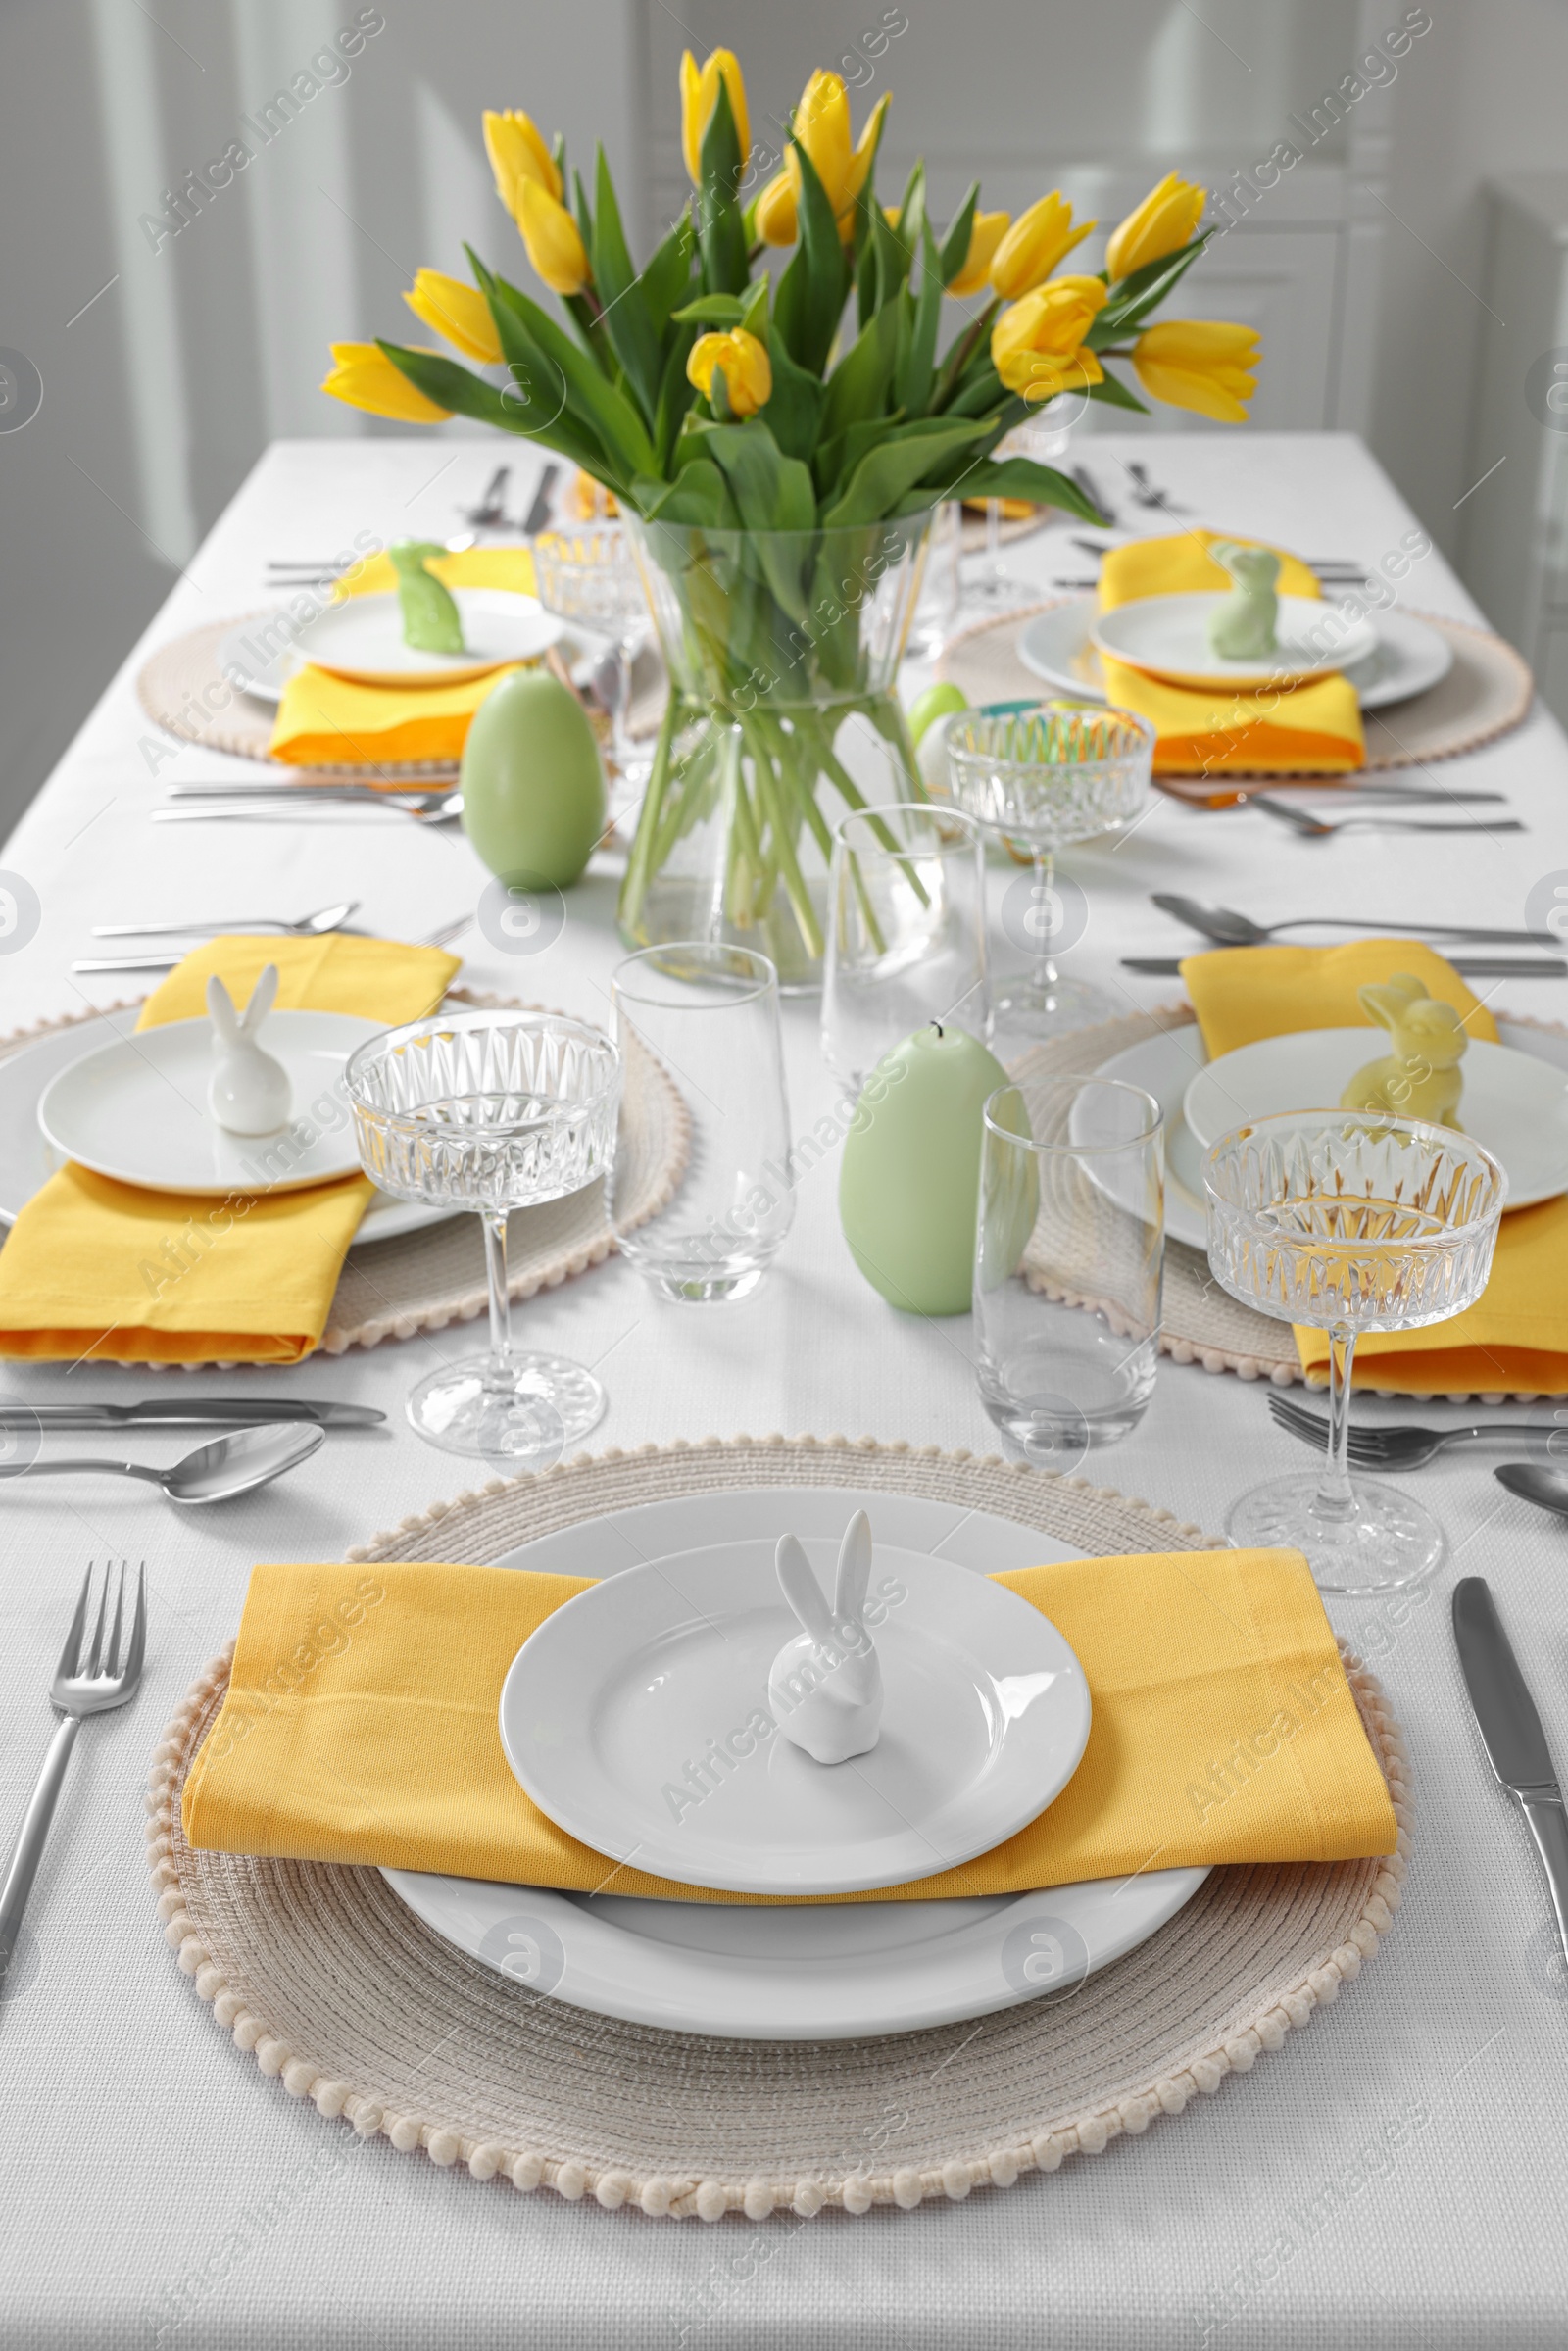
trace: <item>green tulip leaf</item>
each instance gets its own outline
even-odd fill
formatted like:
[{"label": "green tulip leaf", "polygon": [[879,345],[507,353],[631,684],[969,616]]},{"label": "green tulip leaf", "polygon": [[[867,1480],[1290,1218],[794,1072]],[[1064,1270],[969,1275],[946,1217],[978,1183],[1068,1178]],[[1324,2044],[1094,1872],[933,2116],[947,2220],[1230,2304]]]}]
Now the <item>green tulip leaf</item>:
[{"label": "green tulip leaf", "polygon": [[698,234],[706,292],[741,295],[747,290],[750,273],[744,222],[736,192],[742,175],[743,164],[727,84],[720,76],[713,108],[701,142]]},{"label": "green tulip leaf", "polygon": [[643,279],[633,266],[626,244],[610,170],[601,145],[598,152],[596,181],[597,213],[592,256],[595,287],[603,309],[605,329],[649,427],[654,424],[662,371],[661,340],[649,314]]},{"label": "green tulip leaf", "polygon": [[583,353],[534,302],[503,278],[491,278],[485,286],[495,316],[497,300],[546,365],[539,383],[564,382],[567,405],[575,420],[586,424],[604,446],[607,455],[625,479],[659,470],[652,440],[633,404],[610,382],[592,355]]},{"label": "green tulip leaf", "polygon": [[643,510],[647,521],[718,529],[739,527],[739,516],[722,473],[714,464],[700,457],[682,468],[673,481],[662,486],[656,500]]},{"label": "green tulip leaf", "polygon": [[1118,378],[1106,370],[1102,382],[1089,387],[1089,397],[1123,410],[1129,410],[1146,415],[1151,413],[1146,404],[1140,399]]},{"label": "green tulip leaf", "polygon": [[655,416],[655,442],[661,467],[666,473],[670,470],[672,455],[681,426],[696,398],[696,390],[686,372],[687,361],[698,337],[695,325],[676,326],[664,363]]},{"label": "green tulip leaf", "polygon": [[938,251],[928,222],[922,217],[920,229],[921,251],[920,291],[913,299],[910,331],[906,346],[900,351],[894,388],[896,403],[911,416],[923,416],[930,404],[935,384],[935,354],[944,287]]},{"label": "green tulip leaf", "polygon": [[675,224],[651,257],[643,272],[643,287],[647,310],[656,332],[662,335],[691,281],[692,262],[696,239],[688,209],[683,211]]},{"label": "green tulip leaf", "polygon": [[740,323],[745,314],[745,305],[739,297],[729,294],[709,294],[698,297],[671,315],[674,321],[681,324],[695,323],[720,330],[733,328]]},{"label": "green tulip leaf", "polygon": [[891,306],[875,315],[828,379],[821,430],[827,439],[860,420],[879,415],[885,409],[897,363],[898,310]]},{"label": "green tulip leaf", "polygon": [[775,318],[765,332],[772,372],[772,394],[766,406],[767,424],[778,446],[786,456],[808,463],[819,442],[819,422],[825,393],[820,378],[798,366],[786,347]]},{"label": "green tulip leaf", "polygon": [[1119,281],[1116,290],[1096,318],[1086,339],[1091,349],[1100,350],[1109,346],[1124,333],[1140,325],[1162,301],[1205,248],[1210,232],[1206,231],[1175,254],[1165,256]]},{"label": "green tulip leaf", "polygon": [[816,376],[822,374],[842,314],[847,290],[847,263],[832,208],[809,157],[798,142],[794,142],[802,182],[798,210],[799,240],[797,251],[781,277],[774,295],[774,317],[792,358]]},{"label": "green tulip leaf", "polygon": [[920,481],[985,434],[985,424],[962,419],[930,418],[907,424],[885,435],[857,464],[842,494],[822,514],[823,527],[837,527],[873,521],[893,512]]},{"label": "green tulip leaf", "polygon": [[971,242],[973,222],[981,188],[977,182],[972,184],[940,248],[940,268],[944,286],[950,285],[961,274]]},{"label": "green tulip leaf", "polygon": [[971,503],[992,499],[1014,499],[1060,509],[1083,521],[1102,526],[1104,517],[1074,483],[1054,469],[1028,460],[1014,458],[997,462],[984,461],[954,468],[945,481],[923,485],[902,502],[896,513],[906,514],[920,511],[923,506],[956,497]]}]

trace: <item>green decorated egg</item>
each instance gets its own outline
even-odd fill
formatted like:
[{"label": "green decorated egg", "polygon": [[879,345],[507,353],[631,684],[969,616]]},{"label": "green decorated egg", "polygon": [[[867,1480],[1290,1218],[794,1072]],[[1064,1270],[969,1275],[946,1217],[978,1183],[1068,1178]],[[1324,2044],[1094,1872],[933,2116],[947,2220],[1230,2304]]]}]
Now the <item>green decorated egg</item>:
[{"label": "green decorated egg", "polygon": [[841,1227],[858,1269],[878,1292],[900,1309],[933,1315],[964,1313],[970,1305],[982,1138],[982,1107],[988,1096],[1008,1082],[1005,1070],[981,1042],[954,1025],[932,1023],[886,1053],[867,1081],[842,1153],[840,1200]]},{"label": "green decorated egg", "polygon": [[469,727],[462,760],[463,826],[483,861],[498,876],[565,888],[577,880],[606,826],[605,779],[597,743],[582,706],[566,688],[545,670],[520,670],[496,687],[479,708]]}]

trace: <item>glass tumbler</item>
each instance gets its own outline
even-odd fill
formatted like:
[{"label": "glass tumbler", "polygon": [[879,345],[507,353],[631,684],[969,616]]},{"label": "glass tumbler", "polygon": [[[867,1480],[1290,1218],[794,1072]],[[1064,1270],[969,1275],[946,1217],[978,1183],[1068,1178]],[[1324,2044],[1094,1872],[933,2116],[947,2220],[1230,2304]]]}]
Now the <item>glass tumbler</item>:
[{"label": "glass tumbler", "polygon": [[474,1210],[484,1221],[491,1351],[442,1365],[415,1387],[407,1401],[408,1419],[421,1437],[451,1452],[548,1467],[566,1444],[593,1429],[605,1410],[605,1389],[589,1370],[563,1356],[516,1351],[512,1345],[506,1254],[508,1212],[573,1195],[607,1174],[613,1159],[621,1073],[618,1052],[601,1032],[567,1017],[548,1013],[478,1011],[429,1017],[370,1040],[351,1056],[344,1075],[362,1166],[380,1188],[402,1199]]},{"label": "glass tumbler", "polygon": [[653,1063],[672,1082],[684,1105],[691,1129],[687,1164],[668,1200],[641,1223],[628,1221],[613,1169],[609,1188],[610,1214],[619,1249],[662,1297],[682,1302],[718,1302],[742,1299],[758,1289],[792,1225],[795,1205],[776,967],[765,956],[747,949],[700,941],[668,943],[628,956],[612,977],[612,1033],[625,1060],[629,1089]]},{"label": "glass tumbler", "polygon": [[821,1024],[821,1052],[833,1073],[857,1092],[880,1057],[915,1030],[935,1020],[953,1022],[988,1043],[991,1023],[986,958],[986,890],[984,838],[976,821],[956,810],[923,803],[898,803],[846,815],[835,828],[829,890]]},{"label": "glass tumbler", "polygon": [[985,1103],[972,1312],[981,1396],[994,1423],[1034,1462],[1069,1470],[1089,1449],[1115,1442],[1136,1427],[1150,1401],[1156,1374],[1163,1256],[1163,1130],[1159,1104],[1140,1088],[1094,1076],[1024,1077],[993,1094]]},{"label": "glass tumbler", "polygon": [[1449,1319],[1477,1302],[1490,1272],[1508,1181],[1494,1158],[1460,1131],[1386,1115],[1328,1110],[1278,1114],[1246,1124],[1214,1143],[1203,1163],[1209,1264],[1227,1293],[1265,1314],[1328,1333],[1330,1344],[1330,1435],[1323,1471],[1272,1479],[1245,1493],[1230,1511],[1226,1531],[1239,1546],[1299,1548],[1324,1592],[1361,1593],[1396,1589],[1430,1572],[1444,1554],[1444,1532],[1429,1511],[1398,1489],[1348,1474],[1348,1404],[1353,1353],[1357,1334],[1421,1328]]},{"label": "glass tumbler", "polygon": [[1139,813],[1147,801],[1154,743],[1154,727],[1135,713],[1064,703],[990,714],[958,714],[949,723],[946,742],[951,797],[1006,848],[1017,842],[1029,851],[1034,872],[1026,894],[1018,884],[1003,899],[1002,925],[1013,945],[1031,955],[1027,968],[998,977],[992,991],[998,1028],[1048,1038],[1110,1016],[1119,1007],[1103,991],[1061,974],[1054,957],[1081,934],[1082,924],[1070,924],[1054,874],[1054,854],[1062,845],[1118,830]]}]

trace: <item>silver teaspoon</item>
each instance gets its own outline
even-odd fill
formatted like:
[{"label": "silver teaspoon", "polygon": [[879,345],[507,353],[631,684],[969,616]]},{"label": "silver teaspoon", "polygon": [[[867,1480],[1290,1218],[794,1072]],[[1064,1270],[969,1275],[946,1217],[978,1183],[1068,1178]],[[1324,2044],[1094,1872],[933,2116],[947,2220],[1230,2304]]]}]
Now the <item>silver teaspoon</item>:
[{"label": "silver teaspoon", "polygon": [[325,1440],[322,1427],[290,1425],[242,1429],[195,1448],[167,1469],[104,1458],[77,1458],[31,1462],[0,1473],[4,1479],[83,1472],[120,1474],[159,1486],[169,1499],[185,1506],[198,1506],[229,1499],[264,1486],[310,1457]]},{"label": "silver teaspoon", "polygon": [[1494,1468],[1494,1475],[1510,1493],[1544,1510],[1568,1518],[1568,1479],[1559,1471],[1531,1464],[1511,1463]]}]

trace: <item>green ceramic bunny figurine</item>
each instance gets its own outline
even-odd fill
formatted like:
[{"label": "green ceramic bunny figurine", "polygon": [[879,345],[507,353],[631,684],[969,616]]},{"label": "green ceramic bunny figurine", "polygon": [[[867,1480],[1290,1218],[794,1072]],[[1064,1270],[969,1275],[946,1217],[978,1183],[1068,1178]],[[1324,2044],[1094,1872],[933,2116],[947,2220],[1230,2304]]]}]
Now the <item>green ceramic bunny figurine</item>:
[{"label": "green ceramic bunny figurine", "polygon": [[1269,549],[1221,540],[1209,546],[1210,558],[1230,575],[1234,589],[1209,616],[1207,634],[1214,656],[1226,660],[1256,660],[1276,653],[1280,558]]},{"label": "green ceramic bunny figurine", "polygon": [[462,655],[466,650],[459,608],[447,587],[424,567],[430,560],[442,558],[448,551],[435,542],[404,541],[390,546],[389,553],[397,573],[405,644],[424,652]]},{"label": "green ceramic bunny figurine", "polygon": [[1394,1053],[1360,1067],[1340,1099],[1342,1108],[1380,1111],[1458,1129],[1457,1109],[1464,1082],[1458,1064],[1469,1043],[1459,1014],[1451,1005],[1431,997],[1421,979],[1397,973],[1387,982],[1362,986],[1358,993],[1362,1009],[1392,1032]]}]

